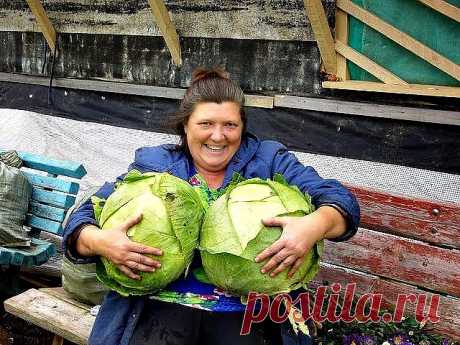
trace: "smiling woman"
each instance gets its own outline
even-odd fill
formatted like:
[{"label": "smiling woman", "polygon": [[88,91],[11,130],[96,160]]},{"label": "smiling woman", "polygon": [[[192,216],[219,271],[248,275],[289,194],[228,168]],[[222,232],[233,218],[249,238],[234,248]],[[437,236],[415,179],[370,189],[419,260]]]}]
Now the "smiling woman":
[{"label": "smiling woman", "polygon": [[[217,69],[208,70],[198,69],[193,74],[192,82],[180,104],[174,126],[181,138],[181,144],[139,148],[136,152],[135,159],[128,170],[136,169],[142,172],[167,172],[188,182],[211,204],[224,193],[236,173],[245,178],[273,179],[276,174],[283,175],[288,184],[297,186],[301,192],[309,194],[317,210],[303,217],[275,217],[262,220],[266,227],[281,227],[281,237],[259,253],[256,260],[260,270],[269,279],[283,272],[291,276],[297,271],[316,242],[323,239],[346,240],[355,234],[359,221],[359,207],[354,196],[337,181],[322,179],[312,167],[305,167],[282,144],[272,141],[262,141],[247,131],[243,91],[224,71]],[[107,296],[97,317],[88,344],[216,344],[286,344],[308,343],[312,340],[304,334],[297,335],[283,325],[268,337],[264,324],[260,324],[248,335],[240,336],[244,308],[239,297],[231,297],[203,279],[200,257],[195,256],[187,277],[176,280],[164,290],[147,298],[131,297],[125,298],[112,291]],[[94,206],[87,201],[71,215],[65,229],[64,244],[67,257],[77,263],[83,263],[103,257],[114,263],[122,273],[132,279],[140,279],[139,272],[162,271],[163,248],[155,248],[131,241],[127,234],[130,227],[142,221],[140,215],[133,215],[120,225],[100,231],[94,216]],[[107,183],[94,195],[105,200],[114,192],[115,183]]]},{"label": "smiling woman", "polygon": [[220,104],[216,103],[200,103],[196,105],[195,109],[184,126],[188,148],[193,160],[196,169],[205,179],[211,188],[217,188],[221,186],[223,182],[227,165],[238,150],[241,143],[243,126],[240,113],[241,106],[234,102],[225,102]]}]

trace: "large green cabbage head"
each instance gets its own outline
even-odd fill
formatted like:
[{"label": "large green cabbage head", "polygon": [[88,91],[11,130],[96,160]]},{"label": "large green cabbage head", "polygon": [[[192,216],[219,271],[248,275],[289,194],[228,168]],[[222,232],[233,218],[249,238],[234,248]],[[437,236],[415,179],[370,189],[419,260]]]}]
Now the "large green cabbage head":
[{"label": "large green cabbage head", "polygon": [[209,281],[227,291],[244,297],[251,291],[272,295],[283,292],[287,292],[304,286],[312,279],[319,269],[319,261],[323,245],[322,241],[316,244],[310,252],[306,255],[303,263],[295,274],[289,279],[287,275],[288,269],[274,277],[259,272],[264,263],[255,263],[255,257],[279,238],[283,229],[279,227],[265,227],[262,223],[263,218],[278,216],[303,216],[313,212],[314,208],[308,195],[304,195],[297,187],[288,185],[281,175],[276,175],[273,181],[256,178],[229,185],[227,191],[209,207],[204,220],[200,237],[200,248],[203,266]]},{"label": "large green cabbage head", "polygon": [[105,202],[99,199],[93,198],[94,207],[97,220],[102,231],[112,228],[124,222],[129,218],[141,212],[143,216],[141,221],[128,230],[127,235],[133,241],[154,247],[162,249],[163,255],[155,258],[161,262],[162,266],[153,272],[140,272],[141,280],[133,280],[120,271],[117,266],[106,258],[101,258],[102,264],[97,265],[97,277],[110,288],[124,295],[140,295],[154,292],[163,288],[169,283],[177,279],[188,267],[192,260],[194,250],[198,244],[199,233],[205,210],[205,205],[196,191],[187,182],[166,173],[142,173],[133,169],[125,177],[115,190]]}]

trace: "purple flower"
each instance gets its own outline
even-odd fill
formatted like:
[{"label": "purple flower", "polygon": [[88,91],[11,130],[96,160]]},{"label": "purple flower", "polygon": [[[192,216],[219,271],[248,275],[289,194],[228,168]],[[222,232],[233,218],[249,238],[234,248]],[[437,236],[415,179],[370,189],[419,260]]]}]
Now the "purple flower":
[{"label": "purple flower", "polygon": [[375,345],[376,343],[373,337],[366,335],[352,334],[350,335],[344,336],[343,345]]}]

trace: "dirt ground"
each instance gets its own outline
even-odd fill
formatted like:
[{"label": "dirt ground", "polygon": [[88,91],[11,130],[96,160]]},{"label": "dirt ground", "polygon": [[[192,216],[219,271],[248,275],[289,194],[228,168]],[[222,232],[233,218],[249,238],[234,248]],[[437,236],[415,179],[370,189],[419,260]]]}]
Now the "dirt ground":
[{"label": "dirt ground", "polygon": [[[0,270],[0,275],[2,278],[0,284],[0,345],[52,345],[53,334],[41,328],[5,312],[3,305],[4,300],[16,294],[26,290],[32,287],[37,287],[22,280],[18,286],[15,286],[15,292],[11,294],[12,288],[6,283],[7,279],[7,272]],[[73,343],[65,341],[64,345],[73,345]],[[54,282],[53,281],[54,285],[60,282]]]},{"label": "dirt ground", "polygon": [[0,317],[0,345],[51,345],[52,343],[53,335],[46,331],[14,316],[3,311]]}]

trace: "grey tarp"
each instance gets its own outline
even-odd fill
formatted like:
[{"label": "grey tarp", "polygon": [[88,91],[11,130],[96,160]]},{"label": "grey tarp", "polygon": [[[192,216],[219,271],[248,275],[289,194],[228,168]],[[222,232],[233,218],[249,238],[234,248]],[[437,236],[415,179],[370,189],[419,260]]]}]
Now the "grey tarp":
[{"label": "grey tarp", "polygon": [[30,240],[25,229],[23,227],[27,212],[32,189],[31,185],[27,179],[18,168],[9,166],[0,161],[0,246],[30,246]]}]

